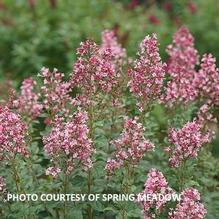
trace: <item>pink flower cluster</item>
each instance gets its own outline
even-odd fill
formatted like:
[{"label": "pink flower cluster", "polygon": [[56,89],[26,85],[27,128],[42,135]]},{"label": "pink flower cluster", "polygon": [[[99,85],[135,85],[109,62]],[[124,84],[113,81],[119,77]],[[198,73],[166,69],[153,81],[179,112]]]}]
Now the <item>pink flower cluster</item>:
[{"label": "pink flower cluster", "polygon": [[25,115],[33,119],[37,118],[41,113],[43,108],[43,106],[39,101],[40,95],[34,92],[34,87],[36,84],[36,80],[35,82],[32,78],[28,78],[23,81],[21,88],[21,94],[18,98],[18,99],[13,101],[13,107],[17,108],[19,113],[23,115]]},{"label": "pink flower cluster", "polygon": [[3,194],[6,190],[6,186],[5,179],[4,178],[0,176],[0,194]]},{"label": "pink flower cluster", "polygon": [[154,145],[149,141],[145,139],[144,134],[144,129],[142,125],[142,124],[137,122],[137,119],[126,119],[124,125],[124,129],[119,138],[111,143],[115,144],[116,150],[116,158],[114,159],[108,159],[105,169],[111,173],[116,169],[117,169],[123,165],[126,160],[130,163],[134,164],[138,163],[140,159],[144,156],[146,152],[154,149]]},{"label": "pink flower cluster", "polygon": [[167,72],[170,77],[170,81],[168,81],[165,95],[161,99],[170,106],[173,106],[174,103],[181,103],[185,104],[193,100],[197,97],[197,90],[194,84],[194,80],[196,73],[195,67],[198,62],[198,53],[196,49],[194,49],[194,40],[188,29],[186,27],[182,27],[174,34],[173,43],[167,47],[167,52],[170,56],[167,68]]},{"label": "pink flower cluster", "polygon": [[[173,189],[170,187],[169,186],[167,181],[162,173],[156,169],[152,168],[149,172],[147,178],[148,176],[148,178],[145,183],[145,188],[143,192],[138,195],[143,198],[145,194],[146,195],[161,195],[165,196],[168,194],[170,195],[174,193]],[[167,199],[153,199],[149,200],[141,201],[140,204],[143,209],[144,215],[144,219],[148,219],[155,218],[155,217],[151,210],[155,208],[156,212],[161,212],[163,208],[167,202]]]},{"label": "pink flower cluster", "polygon": [[61,171],[61,169],[56,167],[50,167],[46,169],[46,175],[51,176],[54,178],[57,178],[58,175]]},{"label": "pink flower cluster", "polygon": [[28,152],[25,147],[25,136],[27,131],[27,127],[25,123],[21,120],[20,116],[12,112],[6,107],[0,107],[0,160],[8,160],[12,159],[17,155],[15,154],[19,154],[23,156],[27,156]]},{"label": "pink flower cluster", "polygon": [[195,84],[199,92],[200,97],[204,99],[208,104],[209,105],[219,105],[219,71],[217,67],[216,66],[216,59],[210,54],[204,54],[202,60],[201,67],[199,71],[196,75],[195,82]]},{"label": "pink flower cluster", "polygon": [[83,96],[85,96],[87,99],[90,93],[90,95],[96,92],[96,88],[94,78],[95,70],[95,66],[90,63],[90,61],[92,54],[98,53],[97,52],[98,48],[96,44],[93,42],[88,40],[82,43],[81,43],[79,48],[77,49],[77,53],[79,56],[73,67],[73,71],[71,77],[71,81],[72,87],[77,87],[81,88]]},{"label": "pink flower cluster", "polygon": [[41,71],[40,75],[43,79],[43,85],[41,88],[44,100],[43,102],[44,106],[45,109],[49,111],[52,116],[53,116],[61,110],[62,110],[62,112],[68,113],[69,109],[68,111],[67,104],[68,104],[72,102],[72,98],[70,96],[69,92],[71,91],[71,87],[69,82],[65,82],[64,79],[64,74],[57,71],[59,70],[55,69],[51,72],[50,73],[49,69],[44,67]]},{"label": "pink flower cluster", "polygon": [[170,165],[173,167],[179,167],[181,164],[183,162],[190,158],[198,156],[198,152],[202,146],[206,143],[210,142],[211,138],[209,133],[205,134],[202,133],[202,127],[199,122],[195,121],[191,122],[189,122],[184,125],[183,128],[179,129],[180,130],[175,129],[171,129],[168,135],[168,139],[171,144],[175,146],[175,148],[169,147],[168,147],[164,150],[169,153],[170,157],[169,162],[170,160]]},{"label": "pink flower cluster", "polygon": [[114,62],[113,60],[115,59],[114,54],[110,48],[102,49],[93,42],[89,41],[85,41],[87,42],[81,43],[81,47],[77,51],[79,56],[74,66],[72,75],[71,80],[73,87],[80,87],[84,95],[90,96],[96,93],[97,90],[100,90],[108,94],[118,82],[120,76],[119,71],[117,72],[115,68]]},{"label": "pink flower cluster", "polygon": [[205,216],[207,212],[202,203],[200,203],[200,195],[198,191],[196,189],[192,188],[186,188],[182,193],[182,197],[181,201],[177,204],[176,209],[173,211],[169,212],[169,219],[186,219],[184,218],[193,219],[203,219]]},{"label": "pink flower cluster", "polygon": [[126,57],[126,50],[123,48],[121,46],[118,42],[116,37],[113,31],[106,30],[102,32],[102,42],[101,46],[100,51],[103,52],[108,49],[110,49],[114,58],[115,58],[115,61],[119,60],[125,57]]},{"label": "pink flower cluster", "polygon": [[128,73],[131,79],[128,84],[132,93],[138,98],[140,109],[144,106],[141,106],[151,101],[159,99],[161,92],[162,87],[165,74],[165,70],[166,64],[163,64],[160,57],[159,52],[157,38],[155,34],[151,35],[153,36],[148,36],[141,42],[140,47],[139,58],[135,62],[134,68],[130,69]]},{"label": "pink flower cluster", "polygon": [[[44,148],[47,154],[52,157],[52,161],[57,161],[62,153],[66,158],[66,164],[67,168],[66,170],[69,174],[75,166],[81,164],[85,170],[92,167],[91,155],[95,150],[92,145],[92,141],[88,138],[89,131],[87,125],[86,126],[87,120],[87,114],[78,110],[74,115],[70,117],[68,121],[64,121],[64,118],[57,117],[55,121],[51,131],[48,135],[43,137]],[[47,170],[47,174],[54,172],[54,168]]]},{"label": "pink flower cluster", "polygon": [[80,94],[76,94],[76,98],[75,96],[72,101],[73,106],[85,108],[89,108],[89,106],[93,103],[89,98],[87,95]]},{"label": "pink flower cluster", "polygon": [[115,66],[113,63],[113,54],[111,50],[112,49],[106,49],[105,51],[101,52],[100,57],[97,56],[95,61],[95,57],[92,58],[94,58],[93,61],[97,63],[93,63],[96,65],[96,70],[94,78],[95,82],[96,80],[97,87],[98,87],[105,92],[108,93],[117,85],[120,75],[121,74],[116,74],[119,72],[116,72]]},{"label": "pink flower cluster", "polygon": [[204,125],[206,121],[207,122],[212,122],[216,123],[217,122],[217,118],[214,117],[210,111],[211,111],[212,105],[205,103],[207,104],[202,105],[199,110],[197,114],[198,121],[202,124]]}]

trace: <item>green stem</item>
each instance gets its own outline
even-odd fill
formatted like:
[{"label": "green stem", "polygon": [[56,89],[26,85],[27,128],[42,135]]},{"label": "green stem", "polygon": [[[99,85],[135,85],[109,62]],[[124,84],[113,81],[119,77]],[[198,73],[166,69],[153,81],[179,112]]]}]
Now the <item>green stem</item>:
[{"label": "green stem", "polygon": [[16,189],[17,193],[20,193],[21,188],[20,190],[20,184],[19,186],[20,182],[20,178],[18,173],[16,167],[15,159],[13,159],[11,163],[12,170],[13,174],[14,182],[15,180]]},{"label": "green stem", "polygon": [[[88,172],[88,185],[87,183],[88,189],[88,194],[92,193],[91,192],[92,180],[92,175],[90,169]],[[93,214],[91,206],[89,204],[88,209],[88,218],[91,219],[93,218]]]},{"label": "green stem", "polygon": [[[111,120],[110,135],[110,140],[113,140],[113,134],[115,131],[115,112],[113,108],[112,110],[111,116]],[[109,142],[108,147],[108,154],[112,153],[111,152],[111,146],[110,148],[111,144]]]},{"label": "green stem", "polygon": [[29,170],[32,176],[34,184],[37,186],[41,184],[39,182],[37,178],[37,177],[33,168],[33,164],[32,166],[33,161],[31,157],[28,159],[28,164]]},{"label": "green stem", "polygon": [[[68,176],[69,175],[65,174],[64,185],[63,184],[64,190],[64,194],[67,194],[68,186]],[[67,208],[66,201],[64,201],[64,218],[67,218]]]},{"label": "green stem", "polygon": [[179,171],[179,190],[182,191],[184,187],[185,181],[185,173],[184,175],[185,169],[185,165],[186,161],[183,161]]},{"label": "green stem", "polygon": [[[14,182],[15,180],[16,190],[19,195],[22,191],[25,195],[26,194],[25,190],[21,188],[20,182],[21,182],[19,174],[17,168],[15,159],[16,158],[12,159],[11,164],[13,174]],[[26,219],[27,219],[27,217],[24,213],[23,215],[23,218]]]},{"label": "green stem", "polygon": [[127,219],[127,217],[125,209],[122,209],[122,214],[121,212],[122,218],[123,219]]},{"label": "green stem", "polygon": [[[94,137],[93,126],[93,106],[91,106],[88,113],[89,113],[89,133],[90,137],[93,141]],[[88,175],[87,184],[88,194],[92,193],[91,192],[92,184],[92,174],[90,168],[88,171]],[[93,219],[93,214],[91,206],[88,203],[88,207],[87,211],[88,215],[88,219]]]},{"label": "green stem", "polygon": [[[124,190],[124,193],[129,194],[131,192],[130,189],[130,185],[133,183],[129,183],[133,180],[134,167],[133,169],[134,166],[133,166],[128,163],[125,166],[125,172],[124,176],[125,182],[123,179],[124,183],[122,189],[123,192]],[[126,207],[127,209],[126,205],[127,207],[126,203],[127,204],[125,201],[122,207],[121,214],[122,219],[127,219],[127,214]]]}]

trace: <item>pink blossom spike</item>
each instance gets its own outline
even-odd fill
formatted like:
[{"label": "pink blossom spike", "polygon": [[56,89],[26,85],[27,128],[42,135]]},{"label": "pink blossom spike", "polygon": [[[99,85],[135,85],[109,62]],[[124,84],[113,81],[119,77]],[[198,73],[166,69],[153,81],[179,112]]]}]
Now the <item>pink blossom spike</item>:
[{"label": "pink blossom spike", "polygon": [[186,188],[182,193],[182,198],[180,202],[177,205],[174,211],[173,209],[169,212],[169,216],[168,219],[183,219],[187,218],[192,219],[201,219],[205,218],[207,211],[204,206],[200,201],[200,195],[198,191],[196,189],[192,188]]},{"label": "pink blossom spike", "polygon": [[217,67],[216,66],[216,59],[210,54],[204,54],[202,59],[201,62],[201,67],[197,75],[196,74],[195,83],[196,87],[198,90],[200,98],[204,99],[210,106],[218,106],[219,104],[219,71]]},{"label": "pink blossom spike", "polygon": [[84,169],[86,170],[92,167],[91,157],[95,150],[92,145],[92,141],[88,136],[89,132],[88,128],[86,124],[88,119],[87,114],[79,110],[73,115],[74,116],[66,121],[65,122],[63,118],[57,117],[54,123],[51,131],[48,135],[43,137],[44,148],[46,153],[54,160],[62,153],[66,156],[66,160],[67,172],[70,172],[76,164],[81,164]]},{"label": "pink blossom spike", "polygon": [[145,154],[145,153],[154,149],[154,145],[144,137],[144,129],[142,125],[142,124],[137,122],[137,119],[126,119],[124,123],[124,128],[118,139],[113,141],[112,143],[115,147],[116,148],[115,155],[115,159],[109,159],[105,168],[111,173],[116,169],[117,169],[123,165],[124,161],[128,161],[133,164],[137,164]]},{"label": "pink blossom spike", "polygon": [[108,49],[110,49],[112,53],[113,57],[115,57],[115,60],[118,60],[122,58],[126,57],[126,53],[125,49],[121,47],[121,46],[118,42],[116,37],[114,33],[114,31],[106,30],[102,32],[102,42],[101,46],[100,51],[103,52]]},{"label": "pink blossom spike", "polygon": [[97,91],[101,91],[105,93],[110,93],[114,87],[118,84],[118,82],[121,77],[120,72],[116,70],[115,65],[115,61],[117,54],[112,50],[111,46],[107,45],[100,47],[92,41],[86,40],[88,41],[83,42],[78,50],[79,57],[74,65],[72,74],[71,79],[71,83],[72,87],[79,87],[81,90],[83,96],[89,97],[92,95],[96,94]]},{"label": "pink blossom spike", "polygon": [[186,27],[181,27],[174,35],[173,39],[173,43],[167,47],[167,52],[170,57],[168,63],[167,69],[167,73],[170,77],[170,82],[169,80],[167,84],[166,93],[161,97],[162,101],[166,103],[171,107],[175,104],[186,104],[194,100],[198,95],[196,87],[194,85],[194,80],[196,73],[195,67],[198,63],[198,53],[194,46],[194,41],[193,37],[189,31]]},{"label": "pink blossom spike", "polygon": [[180,166],[183,162],[189,158],[193,158],[198,156],[198,153],[201,148],[204,144],[209,143],[211,139],[211,135],[209,133],[205,134],[202,133],[202,128],[201,124],[197,121],[192,121],[194,122],[189,122],[184,125],[183,128],[179,129],[180,130],[175,129],[171,129],[169,132],[168,138],[170,143],[175,146],[173,147],[175,148],[169,147],[164,150],[170,155],[169,161],[171,166],[176,168]]},{"label": "pink blossom spike", "polygon": [[27,78],[29,79],[25,79],[22,83],[21,89],[21,93],[17,100],[14,100],[13,103],[13,107],[17,109],[20,114],[25,115],[33,119],[35,119],[41,114],[43,107],[43,105],[39,102],[40,94],[35,93],[34,90],[34,86],[36,86],[36,81],[35,81],[31,78]]},{"label": "pink blossom spike", "polygon": [[140,108],[147,103],[154,101],[159,99],[161,94],[161,89],[163,85],[163,82],[165,74],[165,70],[166,64],[163,64],[160,57],[159,52],[157,38],[155,34],[151,35],[153,36],[148,36],[142,41],[140,45],[139,58],[135,62],[133,69],[130,69],[128,73],[130,77],[130,82],[129,80],[128,86],[130,90],[136,97],[138,101]]},{"label": "pink blossom spike", "polygon": [[18,154],[22,156],[28,156],[28,152],[25,146],[26,146],[25,141],[25,137],[27,133],[27,125],[22,121],[20,116],[11,111],[6,107],[0,107],[0,160],[10,160],[12,159]]},{"label": "pink blossom spike", "polygon": [[43,102],[44,108],[50,112],[53,116],[54,115],[61,111],[60,110],[61,108],[62,112],[68,113],[69,111],[67,104],[71,104],[72,103],[72,99],[70,95],[71,89],[70,82],[65,82],[64,79],[64,74],[57,71],[59,70],[55,69],[51,72],[49,69],[44,67],[41,70],[40,76],[43,78],[43,85],[41,88],[42,92]]},{"label": "pink blossom spike", "polygon": [[[144,197],[144,195],[161,195],[165,196],[169,194],[170,195],[176,192],[169,186],[167,181],[164,176],[162,172],[161,172],[156,169],[152,168],[149,172],[147,177],[148,177],[145,183],[145,188],[143,192],[139,194],[138,193],[138,197]],[[165,199],[160,199],[162,200],[156,199],[150,199],[152,200],[137,201],[143,209],[144,219],[149,219],[154,218],[153,215],[152,209],[156,209],[157,212],[161,212],[164,207],[168,201]]]}]

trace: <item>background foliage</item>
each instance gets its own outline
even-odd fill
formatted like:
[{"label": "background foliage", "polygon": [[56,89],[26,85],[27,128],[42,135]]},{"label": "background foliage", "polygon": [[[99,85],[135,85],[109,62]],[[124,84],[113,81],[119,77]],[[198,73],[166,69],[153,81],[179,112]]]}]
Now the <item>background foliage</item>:
[{"label": "background foliage", "polygon": [[79,45],[79,43],[87,38],[91,38],[96,41],[100,41],[100,33],[105,29],[115,29],[123,46],[127,49],[129,55],[135,56],[137,45],[144,36],[153,32],[157,33],[159,41],[161,42],[161,54],[165,59],[165,48],[171,41],[172,34],[177,28],[183,24],[187,25],[196,39],[196,46],[200,53],[210,52],[219,59],[218,48],[219,15],[218,17],[219,3],[217,0],[211,0],[207,1],[201,0],[194,1],[193,9],[189,5],[190,1],[183,0],[179,1],[137,1],[83,0],[79,1],[64,0],[62,1],[53,0],[49,1],[39,0],[2,0],[0,3],[0,33],[1,37],[0,44],[0,72],[1,78],[6,78],[15,79],[20,82],[25,77],[29,75],[36,74],[43,65],[51,68],[55,67],[64,72],[69,72],[72,68],[72,64],[76,57],[74,51]]}]

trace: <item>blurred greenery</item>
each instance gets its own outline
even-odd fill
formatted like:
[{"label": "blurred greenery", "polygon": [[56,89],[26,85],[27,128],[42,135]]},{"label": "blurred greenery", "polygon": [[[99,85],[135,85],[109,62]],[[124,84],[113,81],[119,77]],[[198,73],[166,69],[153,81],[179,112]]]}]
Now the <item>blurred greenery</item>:
[{"label": "blurred greenery", "polygon": [[199,0],[195,1],[193,8],[187,4],[192,2],[186,0],[178,1],[138,1],[83,0],[78,1],[66,0],[1,0],[0,5],[0,79],[10,79],[20,81],[27,76],[35,74],[44,66],[51,68],[55,67],[64,72],[70,72],[75,58],[75,50],[79,45],[79,43],[87,38],[91,38],[98,42],[100,41],[101,33],[104,29],[114,29],[118,34],[119,40],[127,50],[130,56],[135,56],[138,43],[142,40],[144,36],[153,32],[157,33],[161,48],[162,57],[166,59],[165,47],[171,42],[172,34],[180,26],[184,24],[188,26],[195,37],[196,46],[201,53],[210,52],[219,59],[219,44],[217,43],[219,27],[219,2],[216,0]]}]

